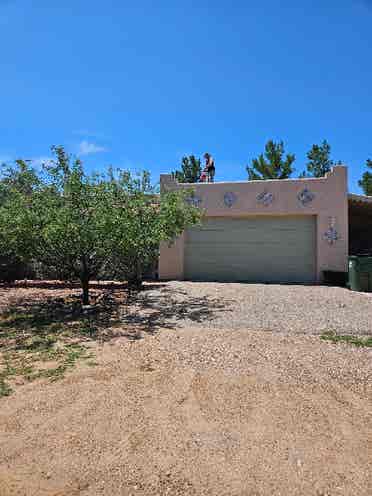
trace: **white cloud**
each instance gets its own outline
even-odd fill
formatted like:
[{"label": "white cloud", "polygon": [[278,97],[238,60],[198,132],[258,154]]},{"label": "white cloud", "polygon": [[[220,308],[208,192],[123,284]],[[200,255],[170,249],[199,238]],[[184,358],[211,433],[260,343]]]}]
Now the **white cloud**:
[{"label": "white cloud", "polygon": [[95,144],[84,140],[79,145],[78,149],[78,153],[81,155],[85,155],[98,153],[107,151],[106,150],[106,148]]}]

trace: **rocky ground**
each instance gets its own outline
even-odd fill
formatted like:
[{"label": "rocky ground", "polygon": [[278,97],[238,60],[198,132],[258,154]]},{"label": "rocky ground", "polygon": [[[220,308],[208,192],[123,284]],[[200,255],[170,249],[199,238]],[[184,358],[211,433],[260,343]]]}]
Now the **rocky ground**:
[{"label": "rocky ground", "polygon": [[97,366],[89,367],[82,361],[57,383],[41,380],[17,387],[13,394],[0,400],[0,496],[17,495],[121,495],[125,496],[174,495],[264,496],[269,495],[366,496],[372,494],[372,349],[321,340],[319,334],[332,329],[338,332],[365,336],[372,334],[368,325],[372,320],[371,297],[336,288],[188,283],[150,285],[138,300],[127,302],[120,312],[121,322],[109,339],[87,341],[86,346],[95,353]]},{"label": "rocky ground", "polygon": [[[219,329],[250,329],[314,335],[333,330],[339,334],[371,335],[372,326],[372,293],[358,293],[336,287],[264,284],[213,283],[171,282],[145,292],[139,297],[149,307],[164,309],[173,305],[174,311],[166,315],[166,324],[186,326],[202,322],[204,327]],[[164,319],[164,313],[159,317]]]}]

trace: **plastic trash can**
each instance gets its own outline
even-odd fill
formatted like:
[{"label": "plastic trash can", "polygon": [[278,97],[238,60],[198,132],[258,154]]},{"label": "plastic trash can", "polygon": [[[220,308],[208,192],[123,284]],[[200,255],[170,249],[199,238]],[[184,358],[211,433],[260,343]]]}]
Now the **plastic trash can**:
[{"label": "plastic trash can", "polygon": [[372,292],[372,256],[349,256],[349,286],[352,291],[368,292]]}]

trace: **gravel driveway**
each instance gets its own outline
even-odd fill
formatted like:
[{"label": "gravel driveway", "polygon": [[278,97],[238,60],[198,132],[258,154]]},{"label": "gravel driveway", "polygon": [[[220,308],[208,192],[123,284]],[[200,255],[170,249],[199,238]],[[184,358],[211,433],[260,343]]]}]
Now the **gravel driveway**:
[{"label": "gravel driveway", "polygon": [[[225,283],[169,282],[153,287],[140,295],[141,306],[144,305],[148,312],[141,315],[152,316],[151,326],[171,327],[175,325],[183,327],[199,324],[204,328],[221,329],[245,329],[307,334],[320,334],[327,331],[333,331],[339,334],[372,335],[372,298],[370,294],[352,292],[343,288],[319,286],[280,285]],[[133,315],[136,314],[137,323],[143,323],[138,316],[139,307],[133,307]]]}]

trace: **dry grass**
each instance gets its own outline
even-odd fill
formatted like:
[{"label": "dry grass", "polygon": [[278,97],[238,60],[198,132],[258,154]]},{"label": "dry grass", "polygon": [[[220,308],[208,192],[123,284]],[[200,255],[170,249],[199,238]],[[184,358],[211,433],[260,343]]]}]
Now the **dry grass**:
[{"label": "dry grass", "polygon": [[78,360],[85,360],[88,364],[92,364],[93,355],[89,347],[90,343],[96,339],[103,339],[110,320],[115,324],[115,318],[123,293],[118,292],[116,286],[105,284],[93,290],[93,300],[96,304],[94,314],[89,316],[82,312],[80,301],[80,291],[75,287],[56,282],[37,281],[15,286],[3,286],[0,290],[0,396],[9,396],[15,387],[39,379],[47,379],[54,381],[64,377],[67,371],[75,366]]},{"label": "dry grass", "polygon": [[[81,310],[81,291],[78,286],[66,284],[56,281],[30,281],[9,286],[0,286],[0,397],[10,395],[16,386],[41,378],[58,380],[81,359],[93,365],[92,344],[112,341],[122,336],[133,341],[145,334],[152,334],[162,328],[174,326],[174,319],[180,321],[186,318],[192,322],[202,322],[226,308],[226,301],[222,305],[218,299],[206,297],[200,298],[189,297],[182,291],[178,292],[162,284],[145,284],[140,296],[128,293],[126,285],[112,282],[92,284],[91,295],[92,311],[86,314]],[[146,296],[153,291],[158,293],[156,298]],[[182,301],[176,301],[181,295]]]}]

